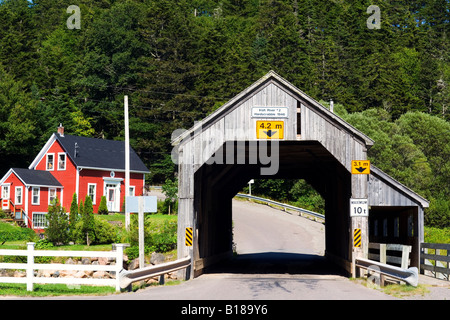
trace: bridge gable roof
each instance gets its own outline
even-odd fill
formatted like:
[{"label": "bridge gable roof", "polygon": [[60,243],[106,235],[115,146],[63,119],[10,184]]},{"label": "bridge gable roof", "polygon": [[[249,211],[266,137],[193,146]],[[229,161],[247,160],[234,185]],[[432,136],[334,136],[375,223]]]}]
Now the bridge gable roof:
[{"label": "bridge gable roof", "polygon": [[183,140],[189,136],[193,137],[196,133],[207,128],[221,119],[234,110],[242,105],[242,103],[270,84],[273,84],[281,88],[294,98],[339,128],[350,134],[362,142],[369,148],[374,144],[374,141],[322,105],[317,101],[271,70],[265,75],[231,99],[218,109],[202,120],[197,122],[188,130],[184,131],[180,134],[173,137],[172,144],[176,145],[180,144]]}]

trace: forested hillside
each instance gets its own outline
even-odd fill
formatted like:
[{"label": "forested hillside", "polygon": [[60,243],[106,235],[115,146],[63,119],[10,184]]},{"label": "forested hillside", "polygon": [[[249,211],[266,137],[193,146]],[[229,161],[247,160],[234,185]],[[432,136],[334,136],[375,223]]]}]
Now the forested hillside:
[{"label": "forested hillside", "polygon": [[[63,124],[67,133],[112,139],[123,139],[123,95],[128,94],[130,103],[130,133],[132,145],[151,170],[152,184],[173,176],[174,166],[170,158],[170,136],[174,129],[189,127],[272,69],[315,99],[323,101],[334,100],[342,117],[373,138],[377,143],[368,154],[376,165],[432,201],[431,209],[450,225],[450,111],[450,67],[449,58],[450,4],[448,0],[397,1],[329,0],[220,0],[131,0],[125,1],[103,0],[79,0],[70,2],[59,0],[2,0],[0,6],[0,168],[2,176],[12,166],[26,167],[59,124]],[[381,21],[380,28],[369,28],[367,8],[371,5],[379,6]],[[67,22],[73,13],[66,10],[72,3],[80,8],[80,29],[68,29]]]}]

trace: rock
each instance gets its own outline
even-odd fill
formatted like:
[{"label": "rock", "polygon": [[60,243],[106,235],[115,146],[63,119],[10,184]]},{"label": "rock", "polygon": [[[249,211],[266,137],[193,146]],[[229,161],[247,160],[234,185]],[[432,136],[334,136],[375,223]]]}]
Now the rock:
[{"label": "rock", "polygon": [[91,259],[89,258],[82,258],[81,262],[82,262],[83,265],[91,264]]},{"label": "rock", "polygon": [[87,278],[87,274],[83,271],[79,271],[73,276],[76,278]]},{"label": "rock", "polygon": [[128,266],[128,270],[134,270],[139,268],[139,258],[136,258],[134,259],[130,262]]},{"label": "rock", "polygon": [[109,262],[107,257],[99,257],[98,260],[98,264],[101,265],[108,265]]},{"label": "rock", "polygon": [[104,278],[106,274],[106,272],[104,271],[97,271],[93,273],[92,276],[94,278],[101,279],[99,278]]},{"label": "rock", "polygon": [[165,259],[165,256],[163,254],[154,252],[151,255],[150,263],[154,265],[164,263]]},{"label": "rock", "polygon": [[58,273],[61,274],[58,276],[63,277],[76,277],[74,276],[78,273],[77,272],[76,270],[62,270]]},{"label": "rock", "polygon": [[60,276],[60,271],[56,270],[52,275],[52,277],[56,278]]},{"label": "rock", "polygon": [[77,264],[75,262],[72,258],[68,258],[65,262],[65,264]]},{"label": "rock", "polygon": [[21,272],[16,270],[17,271],[15,271],[13,276],[16,277],[26,277],[26,273],[25,272]]}]

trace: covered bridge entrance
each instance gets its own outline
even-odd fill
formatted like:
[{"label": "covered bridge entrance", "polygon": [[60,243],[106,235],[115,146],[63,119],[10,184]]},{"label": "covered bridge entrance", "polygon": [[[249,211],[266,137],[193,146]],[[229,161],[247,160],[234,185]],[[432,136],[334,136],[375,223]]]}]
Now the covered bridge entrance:
[{"label": "covered bridge entrance", "polygon": [[[374,142],[326,108],[272,71],[188,130],[179,131],[172,141],[174,146],[173,159],[179,164],[178,258],[192,257],[191,277],[200,274],[204,268],[232,255],[232,198],[253,178],[279,178],[304,179],[316,189],[326,201],[325,233],[326,237],[326,255],[349,272],[353,272],[352,257],[367,257],[369,241],[409,244],[413,245],[411,266],[419,266],[419,245],[423,238],[423,208],[428,206],[428,202],[372,165],[370,174],[363,173],[370,168],[359,167],[360,172],[352,175],[352,161],[367,161],[367,151]],[[356,212],[351,215],[351,201],[367,202],[368,212]],[[361,229],[361,244],[355,248],[353,238],[355,229]],[[186,242],[186,228],[192,228],[193,234],[192,245]]]}]

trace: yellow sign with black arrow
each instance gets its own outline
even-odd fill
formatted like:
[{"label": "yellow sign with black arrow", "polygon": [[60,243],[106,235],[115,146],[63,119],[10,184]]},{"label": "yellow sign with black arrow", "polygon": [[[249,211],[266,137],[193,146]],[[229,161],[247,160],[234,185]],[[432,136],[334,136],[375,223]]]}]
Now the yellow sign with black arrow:
[{"label": "yellow sign with black arrow", "polygon": [[353,160],[351,163],[351,173],[354,174],[370,174],[370,160]]},{"label": "yellow sign with black arrow", "polygon": [[284,137],[284,121],[256,121],[256,138],[259,139],[283,139]]}]

